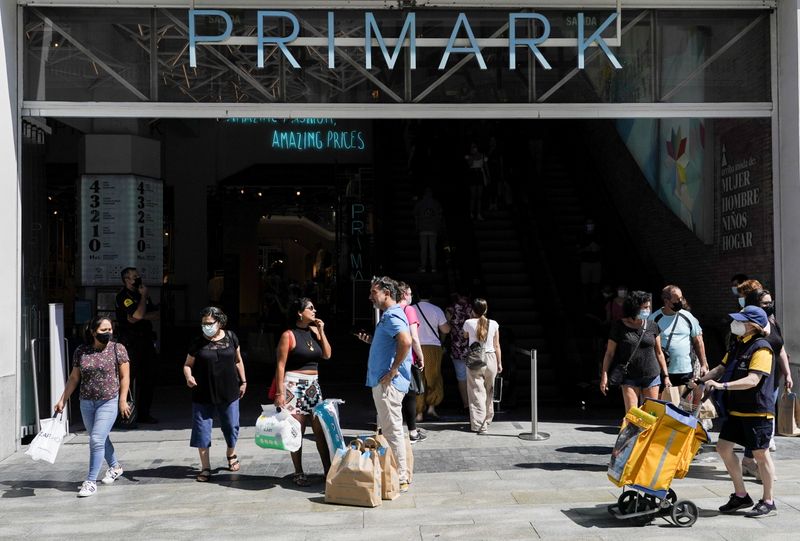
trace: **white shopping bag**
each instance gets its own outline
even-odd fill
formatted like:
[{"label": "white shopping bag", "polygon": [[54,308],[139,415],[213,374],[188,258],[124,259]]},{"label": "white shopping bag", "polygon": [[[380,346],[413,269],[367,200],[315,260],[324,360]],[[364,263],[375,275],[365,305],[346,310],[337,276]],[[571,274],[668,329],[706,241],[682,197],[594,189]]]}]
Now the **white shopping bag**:
[{"label": "white shopping bag", "polygon": [[25,454],[30,455],[34,461],[44,460],[52,464],[55,462],[60,446],[67,432],[63,416],[60,412],[58,415],[48,419],[44,419],[40,421],[40,430],[36,437],[34,438]]},{"label": "white shopping bag", "polygon": [[294,452],[301,448],[302,443],[301,424],[284,409],[278,411],[274,405],[262,405],[262,413],[256,422],[255,442],[259,447],[290,451]]}]

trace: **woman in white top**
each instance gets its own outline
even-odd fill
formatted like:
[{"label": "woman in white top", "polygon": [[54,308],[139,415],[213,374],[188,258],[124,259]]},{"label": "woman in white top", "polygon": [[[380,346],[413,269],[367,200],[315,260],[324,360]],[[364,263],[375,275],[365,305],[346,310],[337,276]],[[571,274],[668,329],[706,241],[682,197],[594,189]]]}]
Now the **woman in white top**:
[{"label": "woman in white top", "polygon": [[477,341],[483,343],[486,363],[483,367],[468,370],[467,381],[467,392],[469,404],[471,430],[479,434],[486,434],[494,415],[493,400],[494,379],[502,370],[501,353],[499,341],[499,326],[497,322],[486,317],[488,306],[486,300],[477,297],[472,304],[473,318],[466,320],[463,326],[463,332],[470,344]]}]

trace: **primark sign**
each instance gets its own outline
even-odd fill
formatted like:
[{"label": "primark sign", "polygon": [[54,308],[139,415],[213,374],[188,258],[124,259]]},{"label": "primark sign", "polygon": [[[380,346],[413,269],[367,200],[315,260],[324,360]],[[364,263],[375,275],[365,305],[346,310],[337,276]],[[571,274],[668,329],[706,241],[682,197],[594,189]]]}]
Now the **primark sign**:
[{"label": "primark sign", "polygon": [[[623,68],[609,46],[620,46],[621,23],[619,9],[601,21],[592,20],[587,30],[587,17],[581,12],[576,16],[577,38],[550,38],[551,24],[546,15],[529,12],[512,12],[508,14],[507,32],[497,32],[508,36],[503,38],[476,38],[468,16],[462,12],[456,16],[448,38],[418,37],[416,13],[407,12],[399,36],[385,36],[373,12],[364,12],[364,37],[348,37],[336,36],[337,27],[334,11],[327,11],[327,32],[312,30],[314,35],[300,36],[301,26],[308,28],[293,12],[278,10],[258,10],[256,16],[256,35],[234,35],[234,22],[228,11],[214,9],[190,9],[188,13],[189,21],[189,44],[190,66],[197,67],[197,45],[254,45],[257,49],[257,68],[264,68],[266,60],[276,62],[276,55],[268,56],[275,47],[294,69],[303,68],[290,50],[291,46],[319,47],[327,49],[327,66],[332,69],[336,67],[337,49],[343,47],[363,47],[365,54],[364,68],[373,68],[373,49],[379,50],[388,68],[393,70],[402,50],[407,47],[410,70],[417,69],[417,47],[440,47],[442,52],[437,70],[444,70],[452,54],[472,54],[481,71],[488,69],[481,49],[488,47],[503,47],[508,49],[508,69],[516,70],[518,49],[530,51],[545,71],[552,68],[541,48],[577,46],[577,67],[583,70],[585,63],[585,51],[591,47],[599,47],[616,70]],[[223,32],[214,35],[197,33],[197,21],[203,18],[219,18]],[[603,32],[616,22],[617,38],[603,38]],[[522,36],[518,30],[535,27],[541,30],[537,36]],[[264,31],[272,25],[284,29],[283,35],[269,35]]]}]

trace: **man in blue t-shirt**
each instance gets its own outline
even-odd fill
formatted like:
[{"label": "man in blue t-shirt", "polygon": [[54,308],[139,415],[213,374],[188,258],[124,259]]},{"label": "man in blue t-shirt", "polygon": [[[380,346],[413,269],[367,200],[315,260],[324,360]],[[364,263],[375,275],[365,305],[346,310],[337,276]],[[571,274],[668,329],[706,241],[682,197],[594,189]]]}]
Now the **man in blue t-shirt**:
[{"label": "man in blue t-shirt", "polygon": [[684,309],[685,303],[681,290],[676,285],[667,285],[662,290],[661,297],[664,306],[652,314],[649,318],[657,323],[660,330],[661,344],[667,361],[670,380],[682,393],[686,384],[694,378],[693,350],[699,361],[699,376],[703,375],[708,371],[708,367],[702,334],[702,330],[698,321],[688,310]]},{"label": "man in blue t-shirt", "polygon": [[[408,490],[408,477],[402,415],[402,401],[409,387],[411,376],[411,336],[407,319],[401,306],[395,302],[398,297],[398,289],[395,281],[387,277],[372,279],[369,299],[375,308],[384,311],[372,337],[367,370],[366,385],[371,388],[381,430],[397,459],[401,493]],[[370,343],[368,335],[360,333],[358,337]]]}]

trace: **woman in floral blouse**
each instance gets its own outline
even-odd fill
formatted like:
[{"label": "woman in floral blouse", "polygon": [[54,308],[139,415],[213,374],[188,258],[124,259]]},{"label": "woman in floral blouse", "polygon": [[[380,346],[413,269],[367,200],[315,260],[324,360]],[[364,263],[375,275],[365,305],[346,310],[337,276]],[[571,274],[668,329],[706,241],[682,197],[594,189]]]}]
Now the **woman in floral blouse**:
[{"label": "woman in floral blouse", "polygon": [[80,384],[80,407],[83,421],[90,438],[90,458],[88,475],[79,490],[79,498],[95,495],[97,488],[97,479],[104,457],[108,467],[102,483],[111,485],[124,471],[116,457],[114,447],[109,438],[109,434],[118,414],[128,418],[130,411],[127,401],[129,382],[129,356],[124,346],[111,340],[112,328],[110,320],[104,317],[96,316],[86,324],[84,335],[85,343],[77,348],[73,358],[72,369],[64,392],[54,408],[56,412],[62,412],[70,396]]},{"label": "woman in floral blouse", "polygon": [[467,339],[462,332],[464,323],[468,319],[472,317],[471,308],[468,297],[457,292],[452,295],[453,303],[446,309],[446,313],[451,329],[449,335],[451,339],[450,355],[454,366],[460,394],[464,410],[468,410],[467,389],[467,371],[464,360],[466,355],[468,346]]}]

